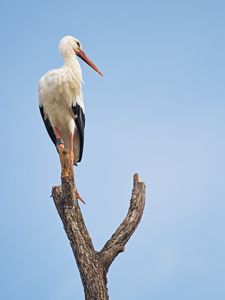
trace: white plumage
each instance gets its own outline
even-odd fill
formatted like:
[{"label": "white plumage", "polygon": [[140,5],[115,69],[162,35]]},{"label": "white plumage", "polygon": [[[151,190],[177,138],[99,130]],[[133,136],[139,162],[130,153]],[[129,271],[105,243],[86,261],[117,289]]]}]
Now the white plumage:
[{"label": "white plumage", "polygon": [[83,59],[88,64],[97,72],[101,75],[103,75],[92,62],[88,58],[83,51],[79,40],[71,36],[65,36],[60,42],[59,49],[64,60],[64,64],[61,68],[49,71],[39,80],[39,105],[42,117],[49,135],[57,148],[61,146],[66,148],[70,152],[71,162],[75,164],[80,161],[82,157],[84,136],[84,128],[85,124],[84,107],[82,89],[82,73],[81,68],[76,56],[77,55]]}]

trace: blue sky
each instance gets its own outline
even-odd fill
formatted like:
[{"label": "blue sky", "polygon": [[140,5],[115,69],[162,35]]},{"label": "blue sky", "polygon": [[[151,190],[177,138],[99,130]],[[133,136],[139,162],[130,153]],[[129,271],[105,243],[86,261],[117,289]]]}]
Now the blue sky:
[{"label": "blue sky", "polygon": [[96,249],[100,249],[123,219],[127,211],[132,187],[132,174],[138,171],[147,185],[147,202],[142,222],[126,247],[126,251],[118,257],[111,267],[108,275],[110,299],[148,300],[225,299],[225,244],[224,240],[225,226],[225,179],[225,87],[224,83],[225,73],[225,1],[85,1],[8,1],[2,0],[0,4],[1,63],[1,156],[2,160],[1,185],[1,267],[0,276],[1,284],[0,299],[62,300],[83,299],[83,289],[70,247],[50,196],[52,186],[60,183],[60,167],[57,154],[44,128],[38,111],[37,82],[46,71],[63,63],[57,48],[60,38],[68,34],[79,38],[86,52],[104,74],[102,78],[81,61],[85,84],[84,89],[87,122],[85,136],[85,146],[83,159],[76,171],[79,190],[87,203],[82,210]]}]

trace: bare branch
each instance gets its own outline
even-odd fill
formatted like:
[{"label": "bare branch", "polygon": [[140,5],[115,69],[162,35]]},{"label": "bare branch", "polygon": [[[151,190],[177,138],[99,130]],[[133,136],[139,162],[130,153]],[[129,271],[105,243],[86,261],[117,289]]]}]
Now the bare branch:
[{"label": "bare branch", "polygon": [[126,244],[137,227],[141,219],[143,212],[145,204],[145,186],[144,182],[141,182],[138,174],[135,174],[133,178],[133,187],[132,194],[128,211],[127,216],[112,236],[106,243],[102,249],[99,253],[99,257],[107,272],[112,262],[119,253],[124,251],[125,244]]},{"label": "bare branch", "polygon": [[52,195],[56,208],[64,226],[65,231],[69,240],[78,266],[84,289],[86,300],[107,300],[109,299],[107,287],[107,272],[112,262],[118,254],[123,251],[125,245],[140,222],[143,213],[145,202],[145,184],[141,182],[137,174],[134,175],[134,181],[130,205],[127,216],[108,242],[105,245],[100,252],[96,252],[93,245],[87,229],[78,203],[77,196],[78,195],[74,178],[73,170],[70,163],[70,159],[67,150],[60,150],[59,152],[61,164],[61,186],[52,188]]}]

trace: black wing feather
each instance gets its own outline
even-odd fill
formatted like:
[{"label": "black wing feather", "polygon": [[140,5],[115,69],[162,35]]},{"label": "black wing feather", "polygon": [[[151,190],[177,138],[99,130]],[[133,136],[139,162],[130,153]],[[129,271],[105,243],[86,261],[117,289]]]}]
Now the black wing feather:
[{"label": "black wing feather", "polygon": [[39,106],[40,112],[44,123],[47,131],[49,135],[49,136],[56,147],[57,150],[57,142],[56,137],[55,135],[49,119],[45,116],[43,106]]},{"label": "black wing feather", "polygon": [[75,116],[74,120],[75,120],[76,127],[77,127],[80,140],[80,149],[79,158],[78,162],[80,162],[82,158],[84,143],[84,138],[85,120],[85,116],[83,110],[80,105],[76,104],[75,106],[72,106],[72,109]]}]

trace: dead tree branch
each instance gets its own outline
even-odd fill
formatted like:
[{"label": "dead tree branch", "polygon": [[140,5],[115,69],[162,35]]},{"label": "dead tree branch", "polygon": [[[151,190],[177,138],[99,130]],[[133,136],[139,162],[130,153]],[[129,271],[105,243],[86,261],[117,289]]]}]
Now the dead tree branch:
[{"label": "dead tree branch", "polygon": [[107,242],[104,246],[100,252],[100,256],[103,263],[107,271],[110,266],[112,262],[119,253],[124,251],[125,244],[126,244],[135,230],[139,223],[141,219],[143,212],[145,204],[145,184],[140,181],[138,174],[135,174],[133,180],[133,187],[132,194],[128,211],[127,216],[112,236]]},{"label": "dead tree branch", "polygon": [[134,175],[133,188],[128,212],[126,217],[116,231],[99,252],[95,251],[92,241],[85,224],[78,202],[76,198],[77,192],[72,168],[70,167],[69,156],[67,152],[64,150],[59,152],[60,156],[62,170],[61,179],[61,186],[57,187],[53,187],[52,192],[53,199],[57,210],[64,226],[65,231],[69,240],[77,263],[84,289],[85,297],[86,300],[107,300],[109,299],[107,287],[107,273],[111,264],[117,255],[124,250],[125,245],[137,227],[141,219],[145,204],[145,184],[141,182],[137,174]]}]

